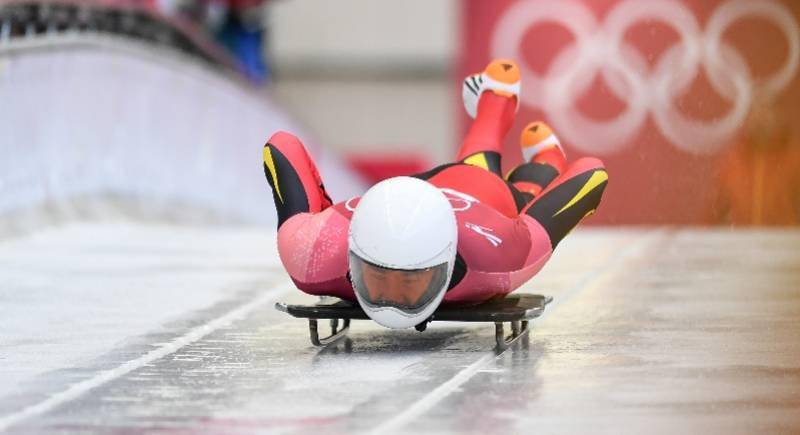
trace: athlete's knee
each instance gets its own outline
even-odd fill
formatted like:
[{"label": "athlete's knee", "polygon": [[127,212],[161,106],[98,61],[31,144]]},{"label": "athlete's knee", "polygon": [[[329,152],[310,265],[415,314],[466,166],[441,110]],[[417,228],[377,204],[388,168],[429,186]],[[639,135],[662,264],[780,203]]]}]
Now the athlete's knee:
[{"label": "athlete's knee", "polygon": [[547,231],[550,237],[553,248],[582,220],[595,212],[599,205],[604,191],[608,182],[608,175],[601,160],[594,158],[583,158],[573,163],[570,167],[554,185],[550,187],[529,206],[523,212],[537,220]]},{"label": "athlete's knee", "polygon": [[295,136],[289,133],[281,131],[274,134],[268,141],[264,147],[263,154],[263,163],[265,176],[273,191],[273,196],[278,214],[279,226],[293,215],[303,212],[319,212],[332,203],[325,190],[313,161],[300,140]]},{"label": "athlete's knee", "polygon": [[572,188],[565,190],[572,191],[568,195],[572,196],[570,203],[575,205],[575,202],[584,202],[581,208],[586,209],[588,213],[593,213],[598,206],[604,191],[608,183],[608,174],[604,164],[600,159],[592,157],[586,157],[578,159],[574,162],[571,168],[572,173],[564,182],[572,184]]},{"label": "athlete's knee", "polygon": [[265,146],[265,163],[269,164],[266,158],[267,148],[272,155],[277,153],[282,157],[280,160],[292,166],[295,171],[300,172],[305,172],[311,170],[315,170],[313,162],[304,145],[298,137],[290,133],[283,131],[278,131],[270,137]]},{"label": "athlete's knee", "polygon": [[306,152],[304,146],[298,137],[285,131],[278,131],[269,138],[266,145],[270,145],[284,153],[295,153],[299,152],[305,154]]},{"label": "athlete's knee", "polygon": [[608,174],[605,166],[602,160],[594,157],[584,157],[575,161],[573,165],[579,174],[590,174],[589,179],[594,179],[596,182],[602,178],[602,187],[604,188],[608,179]]},{"label": "athlete's knee", "polygon": [[559,196],[563,199],[569,199],[572,204],[576,201],[582,199],[589,200],[584,203],[584,207],[588,206],[592,208],[596,208],[608,182],[608,174],[604,164],[600,159],[592,157],[584,157],[574,161],[556,183],[555,187],[544,193],[549,195],[550,191],[561,191],[553,196]]}]

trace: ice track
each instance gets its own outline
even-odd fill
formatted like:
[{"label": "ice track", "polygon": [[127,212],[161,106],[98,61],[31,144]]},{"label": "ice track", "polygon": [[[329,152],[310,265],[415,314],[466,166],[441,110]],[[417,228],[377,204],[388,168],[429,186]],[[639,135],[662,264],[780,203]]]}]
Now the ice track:
[{"label": "ice track", "polygon": [[554,295],[555,301],[535,323],[529,341],[499,354],[493,350],[493,325],[434,324],[427,332],[385,330],[366,322],[354,322],[349,340],[321,351],[309,345],[306,323],[273,310],[275,300],[314,301],[294,290],[280,268],[274,248],[274,232],[259,228],[185,227],[137,223],[65,225],[0,242],[0,429],[13,433],[613,433],[796,433],[800,428],[800,231],[716,231],[657,229],[576,231],[560,246],[550,265],[524,290]]}]

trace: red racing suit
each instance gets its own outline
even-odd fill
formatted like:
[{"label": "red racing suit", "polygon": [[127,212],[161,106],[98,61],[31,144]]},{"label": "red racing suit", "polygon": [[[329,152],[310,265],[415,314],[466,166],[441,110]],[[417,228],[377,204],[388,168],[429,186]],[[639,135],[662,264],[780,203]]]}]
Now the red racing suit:
[{"label": "red racing suit", "polygon": [[[607,181],[607,174],[601,162],[593,158],[580,159],[566,166],[560,153],[536,157],[515,169],[504,179],[500,174],[501,140],[511,125],[516,106],[516,100],[486,92],[480,98],[477,116],[457,157],[457,162],[437,167],[427,173],[415,175],[439,188],[450,201],[458,224],[457,259],[444,303],[477,303],[512,292],[531,278],[542,268],[561,239],[584,218],[597,208]],[[281,261],[297,287],[308,294],[333,296],[352,301],[356,299],[348,274],[348,233],[350,220],[360,198],[355,198],[332,205],[314,164],[299,139],[284,131],[272,136],[264,148],[264,170],[272,191],[278,213],[278,248]]]}]

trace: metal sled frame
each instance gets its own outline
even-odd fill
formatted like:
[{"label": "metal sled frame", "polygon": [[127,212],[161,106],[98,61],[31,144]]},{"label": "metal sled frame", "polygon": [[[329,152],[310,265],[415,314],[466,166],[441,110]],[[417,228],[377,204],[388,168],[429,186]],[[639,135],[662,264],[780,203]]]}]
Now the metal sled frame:
[{"label": "metal sled frame", "polygon": [[[482,322],[491,322],[495,324],[495,340],[498,349],[503,350],[514,344],[518,339],[529,332],[529,321],[541,315],[553,298],[534,294],[513,294],[503,298],[494,299],[475,306],[442,306],[431,316],[431,321]],[[339,300],[334,303],[321,303],[313,305],[291,305],[284,303],[276,303],[276,309],[298,318],[308,318],[310,338],[314,346],[326,346],[339,340],[347,335],[351,320],[368,320],[369,318],[357,304]],[[330,319],[331,335],[320,338],[318,320]],[[506,337],[504,323],[510,323],[511,334]],[[416,328],[421,331],[425,329],[426,323]],[[342,328],[338,328],[342,320]]]},{"label": "metal sled frame", "polygon": [[350,319],[348,318],[343,319],[343,325],[341,329],[338,329],[340,319],[330,319],[331,334],[329,336],[322,338],[319,337],[318,326],[318,320],[316,319],[309,318],[309,324],[310,338],[313,345],[318,346],[326,346],[346,336],[350,325]]},{"label": "metal sled frame", "polygon": [[510,322],[512,334],[506,337],[504,331],[504,322],[495,322],[495,333],[496,347],[499,349],[505,349],[512,345],[521,337],[529,332],[529,320],[524,320],[520,321],[514,321]]}]

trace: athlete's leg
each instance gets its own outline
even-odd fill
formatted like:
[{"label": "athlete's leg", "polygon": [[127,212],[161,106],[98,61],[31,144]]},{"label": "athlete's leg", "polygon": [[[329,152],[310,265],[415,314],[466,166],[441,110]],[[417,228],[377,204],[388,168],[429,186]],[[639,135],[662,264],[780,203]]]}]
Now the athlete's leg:
[{"label": "athlete's leg", "polygon": [[332,202],[325,189],[314,162],[299,139],[293,135],[285,132],[277,132],[268,140],[263,150],[263,162],[265,175],[273,192],[273,196],[278,216],[278,228],[291,217],[299,213],[314,213],[319,212],[330,206]]},{"label": "athlete's leg", "polygon": [[457,161],[481,167],[493,172],[502,177],[501,166],[502,140],[512,125],[518,104],[520,73],[518,67],[514,62],[506,60],[495,60],[489,64],[483,73],[467,77],[463,85],[463,93],[465,108],[474,119],[456,157]]},{"label": "athlete's leg", "polygon": [[592,214],[598,206],[607,183],[608,177],[603,164],[598,158],[583,158],[572,163],[560,177],[552,183],[522,211],[532,217],[541,224],[548,234],[553,248],[584,218]]},{"label": "athlete's leg", "polygon": [[566,164],[566,157],[558,139],[549,127],[541,121],[528,124],[523,130],[520,139],[520,145],[525,163],[518,166],[508,173],[506,179],[522,192],[528,193],[534,197],[539,195],[544,189],[564,171]]}]

